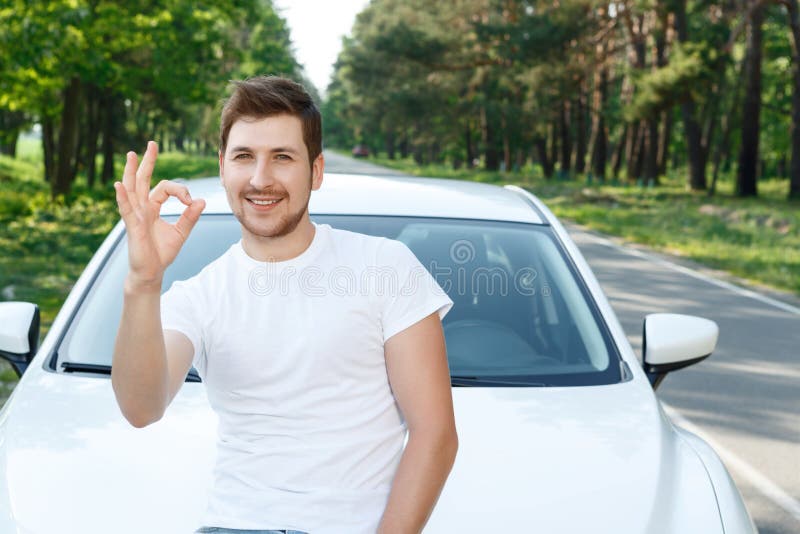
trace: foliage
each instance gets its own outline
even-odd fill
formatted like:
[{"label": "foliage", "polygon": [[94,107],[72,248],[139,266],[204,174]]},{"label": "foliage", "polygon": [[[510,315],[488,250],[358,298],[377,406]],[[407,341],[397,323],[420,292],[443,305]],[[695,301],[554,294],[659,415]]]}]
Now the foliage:
[{"label": "foliage", "polygon": [[[270,0],[221,0],[212,3],[183,0],[151,0],[131,4],[114,0],[56,0],[48,2],[9,1],[0,11],[0,116],[0,149],[12,154],[20,131],[34,122],[41,126],[45,174],[54,195],[68,193],[77,175],[85,168],[90,184],[94,183],[97,153],[102,152],[104,160],[113,158],[116,146],[141,146],[152,137],[181,151],[194,142],[206,152],[213,152],[216,144],[218,105],[229,79],[264,74],[282,74],[300,79],[303,74],[293,55],[286,22],[277,14]],[[103,165],[103,184],[107,184],[113,178],[111,165]]]},{"label": "foliage", "polygon": [[[540,165],[547,176],[571,177],[591,168],[596,176],[656,183],[673,170],[689,165],[687,184],[693,189],[707,189],[710,178],[735,166],[738,152],[752,147],[743,143],[742,117],[744,77],[756,76],[743,68],[749,31],[763,23],[753,18],[758,4],[764,10],[763,119],[758,127],[762,143],[757,178],[789,177],[789,159],[800,160],[800,140],[793,150],[788,133],[792,128],[792,93],[800,93],[800,81],[792,81],[793,50],[787,12],[796,2],[664,0],[610,2],[513,0],[458,0],[446,3],[417,0],[374,0],[361,12],[339,56],[324,108],[327,142],[345,149],[359,142],[392,158],[411,156],[417,164],[447,162],[457,169],[479,161],[488,170],[519,168],[532,161]],[[800,164],[791,179],[800,196]]]}]

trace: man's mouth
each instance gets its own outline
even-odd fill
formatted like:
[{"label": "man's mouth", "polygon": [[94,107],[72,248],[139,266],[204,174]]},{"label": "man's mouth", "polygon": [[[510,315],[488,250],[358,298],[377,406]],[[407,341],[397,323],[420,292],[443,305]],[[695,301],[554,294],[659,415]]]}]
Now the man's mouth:
[{"label": "man's mouth", "polygon": [[254,198],[246,197],[246,201],[251,205],[260,209],[269,209],[273,207],[283,199],[281,198]]}]

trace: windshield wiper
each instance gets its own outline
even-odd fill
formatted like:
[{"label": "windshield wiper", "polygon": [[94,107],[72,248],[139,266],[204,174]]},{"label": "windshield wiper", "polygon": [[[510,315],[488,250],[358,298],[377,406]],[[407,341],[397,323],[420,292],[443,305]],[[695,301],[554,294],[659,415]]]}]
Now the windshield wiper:
[{"label": "windshield wiper", "polygon": [[[111,366],[100,364],[94,364],[75,362],[62,362],[61,365],[63,372],[78,372],[111,375]],[[201,379],[193,367],[187,375],[186,382],[201,382]]]},{"label": "windshield wiper", "polygon": [[451,378],[451,385],[457,387],[475,387],[485,385],[491,385],[523,387],[550,387],[546,383],[523,380],[514,380],[490,377],[472,376],[465,376],[453,375]]}]

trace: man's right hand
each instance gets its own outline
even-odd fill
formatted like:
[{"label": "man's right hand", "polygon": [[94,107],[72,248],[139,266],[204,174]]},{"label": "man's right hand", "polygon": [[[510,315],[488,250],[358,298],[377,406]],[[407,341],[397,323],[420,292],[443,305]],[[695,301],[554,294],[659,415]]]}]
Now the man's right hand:
[{"label": "man's right hand", "polygon": [[[160,290],[164,272],[174,259],[197,221],[206,204],[203,199],[192,200],[187,187],[164,179],[150,192],[150,184],[158,149],[155,142],[151,140],[137,170],[137,155],[133,152],[128,153],[122,181],[114,184],[119,212],[125,224],[127,233],[130,270],[125,288],[137,291],[145,289]],[[176,197],[187,206],[175,224],[170,224],[160,218],[161,205],[171,196]]]}]

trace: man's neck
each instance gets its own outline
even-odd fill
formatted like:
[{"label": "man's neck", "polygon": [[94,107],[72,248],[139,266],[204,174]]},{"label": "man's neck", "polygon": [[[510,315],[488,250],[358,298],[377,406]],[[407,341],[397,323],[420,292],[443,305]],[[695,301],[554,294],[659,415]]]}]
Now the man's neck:
[{"label": "man's neck", "polygon": [[316,228],[306,216],[291,233],[278,237],[261,237],[243,230],[242,241],[243,249],[248,256],[258,261],[271,262],[287,261],[300,255],[308,249],[314,239]]}]

